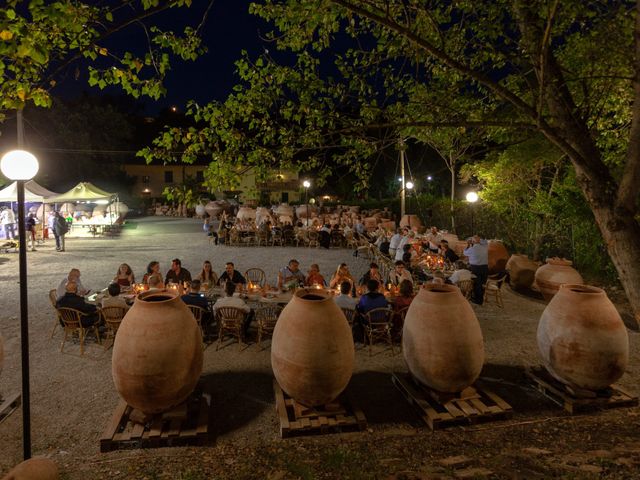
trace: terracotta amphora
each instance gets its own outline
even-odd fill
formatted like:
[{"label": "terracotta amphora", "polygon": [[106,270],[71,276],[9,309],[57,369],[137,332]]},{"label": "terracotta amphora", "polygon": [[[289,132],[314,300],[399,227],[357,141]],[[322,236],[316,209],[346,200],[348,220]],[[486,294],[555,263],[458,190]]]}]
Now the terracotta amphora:
[{"label": "terracotta amphora", "polygon": [[488,260],[489,274],[493,274],[505,271],[507,262],[509,258],[509,252],[500,240],[488,240]]},{"label": "terracotta amphora", "polygon": [[251,220],[255,220],[256,218],[256,210],[250,207],[246,206],[241,206],[238,211],[238,212],[236,216],[238,220],[244,220],[246,221]]},{"label": "terracotta amphora", "polygon": [[538,289],[547,301],[551,300],[562,284],[584,284],[583,280],[579,272],[572,267],[572,262],[563,258],[552,257],[546,259],[546,264],[537,269],[535,275],[535,283]]},{"label": "terracotta amphora", "polygon": [[129,405],[147,414],[156,414],[167,410],[185,400],[194,389],[202,371],[203,359],[201,331],[189,309],[175,293],[167,291],[153,292],[139,294],[133,306],[126,314],[118,330],[113,348],[112,363],[112,375],[118,393]]},{"label": "terracotta amphora", "polygon": [[274,374],[279,384],[285,392],[301,404],[309,406],[323,405],[335,399],[346,387],[352,375],[355,354],[351,330],[342,311],[335,302],[330,291],[309,288],[297,290],[290,301],[282,311],[274,329],[271,350],[271,363]]},{"label": "terracotta amphora", "polygon": [[2,480],[59,480],[59,473],[57,465],[50,459],[43,457],[34,457],[23,462],[17,465],[2,478]]},{"label": "terracotta amphora", "polygon": [[512,288],[517,289],[526,289],[531,287],[535,279],[535,273],[539,266],[538,263],[530,259],[525,254],[513,254],[507,262],[506,269],[509,273],[509,281]]},{"label": "terracotta amphora", "polygon": [[1,334],[0,335],[0,374],[2,373],[4,357],[3,340],[3,338]]},{"label": "terracotta amphora", "polygon": [[403,355],[410,372],[418,381],[440,392],[456,393],[473,384],[480,374],[484,360],[483,338],[480,326],[473,309],[457,287],[450,285],[427,285],[421,288],[409,307],[405,318],[402,337]]},{"label": "terracotta amphora", "polygon": [[546,307],[540,319],[537,334],[538,347],[546,368],[555,378],[564,383],[581,389],[596,390],[608,387],[622,376],[628,363],[629,345],[626,328],[618,312],[603,290],[592,286],[573,284],[564,284]]},{"label": "terracotta amphora", "polygon": [[399,223],[400,227],[407,227],[413,229],[417,229],[422,226],[422,223],[420,219],[417,215],[403,215]]}]

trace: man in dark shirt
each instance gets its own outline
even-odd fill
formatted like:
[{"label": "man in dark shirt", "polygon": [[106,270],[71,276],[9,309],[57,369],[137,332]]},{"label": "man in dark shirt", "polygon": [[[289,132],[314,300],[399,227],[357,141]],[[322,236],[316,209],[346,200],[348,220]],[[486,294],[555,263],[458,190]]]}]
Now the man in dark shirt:
[{"label": "man in dark shirt", "polygon": [[197,306],[204,309],[203,315],[201,321],[203,328],[207,328],[213,321],[213,316],[207,300],[200,292],[201,284],[200,280],[197,279],[192,281],[189,293],[182,296],[181,298],[185,304]]},{"label": "man in dark shirt", "polygon": [[171,268],[167,273],[165,280],[165,284],[172,283],[178,283],[191,282],[191,275],[189,271],[181,267],[181,263],[180,259],[172,259],[172,264]]},{"label": "man in dark shirt", "polygon": [[364,314],[375,308],[387,307],[387,301],[384,295],[378,292],[379,286],[379,282],[374,279],[370,279],[367,283],[367,293],[361,297],[356,309],[360,314]]},{"label": "man in dark shirt", "polygon": [[368,285],[369,280],[373,279],[378,281],[378,282],[382,283],[382,276],[379,270],[379,266],[373,261],[369,266],[369,270],[362,276],[359,282],[359,286],[364,286]]},{"label": "man in dark shirt", "polygon": [[237,285],[239,284],[246,285],[246,279],[236,270],[233,262],[227,262],[225,266],[225,272],[219,277],[218,284],[219,286],[225,282],[229,281]]},{"label": "man in dark shirt", "polygon": [[77,295],[78,288],[76,281],[68,281],[64,290],[66,291],[65,295],[58,300],[56,304],[56,308],[72,308],[80,311],[84,314],[81,318],[81,325],[86,328],[91,326],[98,321],[99,317],[98,314],[98,310],[96,306],[85,302],[83,297]]}]

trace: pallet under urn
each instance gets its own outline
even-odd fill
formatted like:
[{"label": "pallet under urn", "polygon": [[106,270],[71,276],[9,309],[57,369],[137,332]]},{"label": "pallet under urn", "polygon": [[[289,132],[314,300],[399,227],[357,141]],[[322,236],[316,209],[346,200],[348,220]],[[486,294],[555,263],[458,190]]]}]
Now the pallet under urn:
[{"label": "pallet under urn", "polygon": [[484,387],[477,384],[467,388],[458,394],[450,394],[437,391],[418,383],[409,373],[394,373],[391,380],[409,402],[413,405],[424,422],[433,430],[455,425],[461,425],[505,419],[512,415],[512,407],[496,394]]},{"label": "pallet under urn", "polygon": [[301,405],[283,391],[275,378],[273,382],[276,404],[276,409],[279,417],[281,438],[299,435],[310,435],[363,430],[367,428],[367,421],[362,411],[357,405],[349,393],[345,390],[337,399],[330,403],[319,407],[308,407]]},{"label": "pallet under urn", "polygon": [[112,417],[100,439],[100,452],[108,452],[114,450],[130,448],[153,448],[191,444],[201,445],[209,439],[209,433],[211,405],[211,396],[209,384],[201,381],[186,401],[166,412],[149,417],[128,405],[125,401],[121,400],[116,408]]},{"label": "pallet under urn", "polygon": [[596,391],[573,389],[554,378],[551,375],[544,367],[538,366],[525,369],[526,375],[534,382],[538,390],[555,403],[562,407],[570,414],[601,409],[617,408],[635,406],[639,404],[638,396],[634,396],[616,385],[612,385],[605,389]]},{"label": "pallet under urn", "polygon": [[4,397],[0,396],[0,423],[10,415],[14,411],[21,405],[21,394],[17,393]]}]

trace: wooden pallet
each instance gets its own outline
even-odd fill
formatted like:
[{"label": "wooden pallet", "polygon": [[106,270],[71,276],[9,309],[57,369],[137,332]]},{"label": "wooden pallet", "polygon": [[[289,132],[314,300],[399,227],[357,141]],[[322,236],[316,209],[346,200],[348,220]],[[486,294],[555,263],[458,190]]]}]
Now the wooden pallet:
[{"label": "wooden pallet", "polygon": [[606,389],[598,391],[589,391],[573,389],[554,378],[551,375],[543,366],[525,368],[525,374],[535,383],[538,390],[555,403],[564,408],[567,412],[571,414],[594,410],[626,407],[635,406],[639,404],[638,396],[635,396],[615,384]]},{"label": "wooden pallet", "polygon": [[300,435],[308,435],[334,433],[350,431],[361,431],[367,428],[367,421],[364,414],[354,401],[350,394],[345,391],[335,400],[331,403],[320,407],[311,408],[301,405],[283,391],[275,378],[273,384],[276,402],[276,409],[280,422],[280,432],[281,438],[285,438]]},{"label": "wooden pallet", "polygon": [[512,413],[512,407],[496,394],[483,386],[477,384],[464,390],[458,394],[447,394],[433,390],[418,383],[409,373],[394,373],[391,380],[409,402],[417,409],[419,415],[431,430],[443,428],[454,425],[469,424],[508,418]]},{"label": "wooden pallet", "polygon": [[12,394],[7,397],[0,397],[0,423],[3,421],[21,405],[21,394],[17,393]]},{"label": "wooden pallet", "polygon": [[210,435],[209,428],[211,407],[210,402],[211,396],[209,386],[205,383],[200,383],[186,401],[169,411],[150,417],[146,417],[121,400],[115,410],[100,439],[100,451],[104,453],[118,449],[135,448],[153,448],[191,444],[202,444],[208,440]]}]

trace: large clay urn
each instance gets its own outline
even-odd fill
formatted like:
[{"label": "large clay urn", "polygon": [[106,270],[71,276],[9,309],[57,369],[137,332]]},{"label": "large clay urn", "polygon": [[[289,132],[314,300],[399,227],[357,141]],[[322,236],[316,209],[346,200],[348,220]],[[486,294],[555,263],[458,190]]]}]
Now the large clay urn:
[{"label": "large clay urn", "polygon": [[2,480],[59,480],[59,473],[57,465],[50,459],[43,457],[33,457],[17,465],[2,478]]},{"label": "large clay urn", "polygon": [[431,388],[441,392],[459,392],[472,384],[479,377],[484,361],[484,353],[483,338],[480,326],[473,309],[457,287],[450,285],[438,285],[432,284],[420,289],[410,305],[405,318],[402,337],[403,355],[410,372],[418,381]]},{"label": "large clay urn", "polygon": [[422,222],[421,221],[417,215],[403,215],[400,221],[400,227],[408,227],[412,229],[416,229],[422,226]]},{"label": "large clay urn", "polygon": [[509,281],[512,288],[517,289],[526,289],[531,287],[535,279],[535,273],[538,268],[539,264],[522,254],[512,254],[506,264],[506,269],[509,273]]},{"label": "large clay urn", "polygon": [[244,220],[246,221],[251,220],[255,220],[256,218],[256,210],[252,208],[245,206],[241,206],[238,211],[237,215],[236,216],[238,220]]},{"label": "large clay urn", "polygon": [[489,240],[488,245],[488,260],[489,274],[493,274],[505,271],[507,262],[509,258],[509,252],[500,240]]},{"label": "large clay urn", "polygon": [[537,335],[538,345],[545,367],[557,379],[564,383],[581,389],[598,390],[608,387],[620,378],[625,371],[628,362],[629,346],[626,328],[618,312],[603,290],[592,286],[573,284],[563,284],[542,314],[538,327]]},{"label": "large clay urn", "polygon": [[3,338],[1,334],[0,335],[0,374],[1,374],[3,367],[4,356],[3,343]]},{"label": "large clay urn", "polygon": [[294,214],[293,207],[289,205],[286,203],[281,203],[274,211],[274,212],[278,217],[285,216],[289,217],[293,217]]},{"label": "large clay urn", "polygon": [[189,309],[176,294],[166,291],[141,293],[125,316],[118,330],[113,348],[112,365],[112,374],[117,391],[128,404],[147,414],[154,414],[165,411],[185,400],[194,389],[202,371],[203,359],[201,331]]},{"label": "large clay urn", "polygon": [[282,311],[274,329],[271,350],[271,363],[274,374],[279,384],[285,392],[301,404],[309,406],[323,405],[335,399],[346,387],[352,375],[355,354],[351,330],[343,312],[334,301],[332,293],[325,290],[309,289],[299,289],[294,294],[291,300]]},{"label": "large clay urn", "polygon": [[553,257],[546,259],[546,264],[537,269],[535,275],[535,282],[538,289],[547,301],[551,300],[562,284],[583,284],[584,282],[579,272],[572,267],[572,262],[562,258]]},{"label": "large clay urn", "polygon": [[309,217],[313,217],[317,212],[317,207],[314,205],[310,205],[304,204],[299,206],[295,209],[296,217],[300,219],[303,218],[307,218],[307,212],[309,216]]},{"label": "large clay urn", "polygon": [[198,217],[202,217],[205,215],[206,211],[205,206],[201,204],[199,204],[195,206],[195,212]]}]

